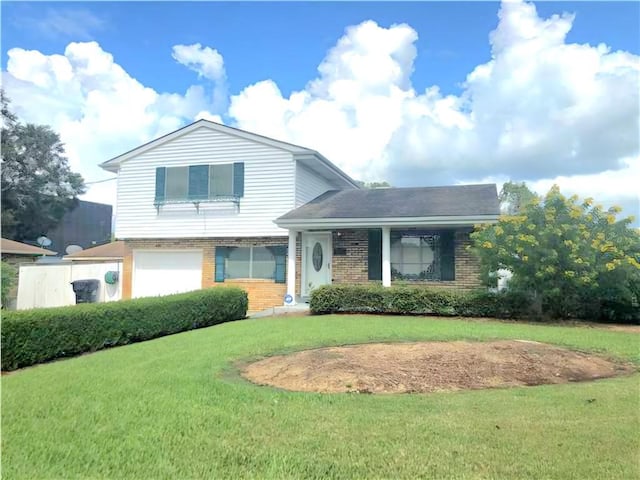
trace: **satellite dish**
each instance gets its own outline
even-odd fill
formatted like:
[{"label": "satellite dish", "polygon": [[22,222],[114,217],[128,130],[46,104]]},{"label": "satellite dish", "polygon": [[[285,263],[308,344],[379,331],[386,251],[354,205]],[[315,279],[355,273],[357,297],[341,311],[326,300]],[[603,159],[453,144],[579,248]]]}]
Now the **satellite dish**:
[{"label": "satellite dish", "polygon": [[68,245],[65,250],[68,255],[70,255],[79,252],[83,250],[83,247],[82,247],[78,245]]},{"label": "satellite dish", "polygon": [[51,245],[52,243],[52,241],[48,238],[45,236],[41,236],[37,238],[37,243],[42,247],[47,247]]}]

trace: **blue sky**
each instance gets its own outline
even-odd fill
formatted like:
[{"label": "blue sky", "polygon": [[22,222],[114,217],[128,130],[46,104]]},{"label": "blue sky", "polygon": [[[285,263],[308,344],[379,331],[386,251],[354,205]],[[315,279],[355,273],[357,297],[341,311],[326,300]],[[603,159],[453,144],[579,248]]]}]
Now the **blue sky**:
[{"label": "blue sky", "polygon": [[[413,80],[417,89],[437,84],[445,93],[460,91],[459,85],[475,65],[489,60],[491,55],[487,34],[496,26],[498,2],[283,2],[192,2],[187,5],[173,2],[10,2],[3,5],[2,34],[3,63],[11,47],[31,48],[50,55],[62,51],[69,41],[96,40],[134,77],[160,91],[179,91],[192,84],[193,74],[176,63],[168,53],[175,44],[199,43],[212,46],[224,55],[230,91],[234,93],[259,80],[270,78],[276,81],[285,95],[304,86],[315,74],[319,62],[347,27],[371,19],[384,26],[406,22],[419,32],[418,53]],[[571,42],[596,44],[603,42],[614,48],[638,53],[640,49],[640,2],[541,2],[536,4],[539,13],[544,16],[565,11],[576,12],[576,23],[566,39]],[[83,11],[99,20],[94,24],[77,19],[76,31],[61,32],[50,26],[57,21],[54,12]]]},{"label": "blue sky", "polygon": [[[14,108],[23,120],[49,124],[62,134],[72,165],[90,181],[109,177],[96,164],[197,118],[209,118],[319,150],[354,177],[370,180],[386,179],[399,186],[488,181],[525,180],[541,192],[555,182],[568,192],[601,197],[605,203],[622,203],[629,213],[639,213],[637,190],[628,179],[640,173],[638,145],[638,92],[640,85],[640,2],[523,2],[508,3],[490,2],[191,2],[4,2],[2,14],[2,79]],[[109,182],[91,188],[87,199],[114,203],[115,190]]]}]

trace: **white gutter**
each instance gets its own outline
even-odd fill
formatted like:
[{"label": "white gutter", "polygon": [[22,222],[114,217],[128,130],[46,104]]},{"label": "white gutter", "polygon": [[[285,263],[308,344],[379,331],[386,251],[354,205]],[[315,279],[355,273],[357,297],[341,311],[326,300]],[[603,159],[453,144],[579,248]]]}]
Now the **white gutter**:
[{"label": "white gutter", "polygon": [[75,262],[80,261],[82,262],[87,261],[110,261],[112,262],[123,261],[123,257],[76,257],[64,256],[62,260]]},{"label": "white gutter", "polygon": [[379,228],[384,226],[395,227],[454,226],[472,226],[478,224],[497,223],[499,215],[477,215],[475,216],[442,216],[420,217],[364,218],[334,218],[312,219],[289,219],[275,220],[276,225],[282,228],[293,229],[328,228],[333,227],[350,228],[348,227],[367,228]]}]

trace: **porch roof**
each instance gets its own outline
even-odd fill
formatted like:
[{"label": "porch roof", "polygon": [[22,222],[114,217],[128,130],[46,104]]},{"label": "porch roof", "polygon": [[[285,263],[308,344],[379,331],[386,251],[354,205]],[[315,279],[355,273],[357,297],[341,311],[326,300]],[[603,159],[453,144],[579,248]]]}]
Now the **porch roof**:
[{"label": "porch roof", "polygon": [[407,188],[394,188],[329,191],[304,205],[291,211],[275,220],[278,226],[286,228],[338,227],[409,226],[439,226],[472,225],[478,223],[487,223],[496,221],[499,215],[499,205],[496,184],[468,185]]}]

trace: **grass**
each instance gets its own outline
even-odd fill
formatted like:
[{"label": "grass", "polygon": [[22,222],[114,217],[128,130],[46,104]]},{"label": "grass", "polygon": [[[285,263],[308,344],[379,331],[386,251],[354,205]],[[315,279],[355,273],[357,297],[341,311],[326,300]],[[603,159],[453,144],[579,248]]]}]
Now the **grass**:
[{"label": "grass", "polygon": [[416,395],[315,394],[288,392],[249,384],[236,375],[231,366],[236,360],[309,347],[385,340],[524,339],[541,341],[640,362],[638,334],[584,328],[409,317],[325,316],[238,321],[35,367],[2,377],[2,477],[7,479],[92,478],[314,478],[597,479],[640,478],[640,444],[639,375],[577,384]]}]

